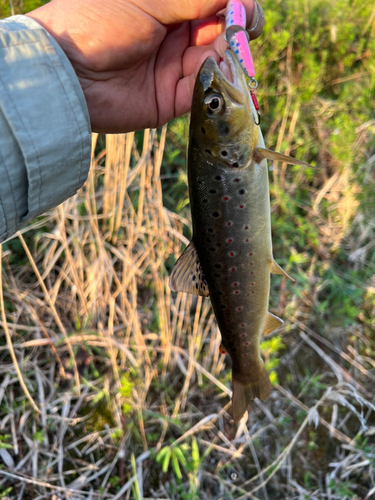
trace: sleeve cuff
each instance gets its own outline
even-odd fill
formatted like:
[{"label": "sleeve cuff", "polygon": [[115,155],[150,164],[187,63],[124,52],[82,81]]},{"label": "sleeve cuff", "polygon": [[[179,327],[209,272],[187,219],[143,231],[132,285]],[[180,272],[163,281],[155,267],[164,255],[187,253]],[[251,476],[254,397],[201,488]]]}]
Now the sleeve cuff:
[{"label": "sleeve cuff", "polygon": [[[16,224],[16,230],[30,220],[61,203],[76,193],[86,180],[90,165],[91,141],[90,123],[84,95],[75,73],[67,57],[54,39],[34,20],[25,16],[15,16],[0,22],[0,109],[18,146],[23,158],[23,165],[19,167],[20,175],[26,175],[26,187],[23,196],[27,195],[26,212]],[[5,161],[6,170],[17,168],[8,157]],[[6,232],[10,232],[11,221]],[[6,220],[8,215],[4,209]]]}]

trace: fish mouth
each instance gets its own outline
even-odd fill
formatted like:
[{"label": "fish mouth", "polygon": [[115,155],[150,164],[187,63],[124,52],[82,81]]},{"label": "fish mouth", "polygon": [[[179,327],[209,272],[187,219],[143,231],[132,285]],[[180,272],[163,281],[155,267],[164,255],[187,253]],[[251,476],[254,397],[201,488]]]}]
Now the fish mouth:
[{"label": "fish mouth", "polygon": [[248,91],[244,72],[237,59],[230,49],[227,49],[224,54],[222,61],[218,65],[212,57],[207,58],[202,68],[199,76],[205,92],[210,88],[219,91],[224,91],[230,100],[239,104],[244,104],[246,101],[246,95]]},{"label": "fish mouth", "polygon": [[239,79],[238,74],[238,68],[235,63],[237,60],[229,49],[227,49],[223,56],[223,57],[219,64],[219,68],[223,76],[228,82],[233,84],[237,88],[239,87],[238,84]]}]

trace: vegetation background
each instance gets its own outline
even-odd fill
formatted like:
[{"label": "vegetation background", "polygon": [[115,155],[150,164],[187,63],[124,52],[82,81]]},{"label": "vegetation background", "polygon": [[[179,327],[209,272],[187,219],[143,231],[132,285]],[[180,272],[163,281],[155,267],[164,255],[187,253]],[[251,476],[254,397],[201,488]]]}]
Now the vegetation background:
[{"label": "vegetation background", "polygon": [[[92,167],[88,181],[77,196],[38,219],[2,247],[0,307],[0,499],[228,499],[366,499],[375,498],[375,188],[375,9],[373,0],[263,0],[267,23],[262,37],[251,44],[260,85],[258,95],[262,110],[262,127],[268,147],[320,166],[320,172],[277,164],[270,166],[274,258],[298,281],[294,285],[272,275],[271,311],[284,318],[286,326],[261,344],[274,385],[272,397],[264,403],[255,402],[247,420],[235,427],[228,414],[231,387],[229,359],[219,353],[220,338],[209,300],[170,292],[167,281],[173,265],[191,234],[185,161],[189,117],[183,117],[160,129],[115,136],[93,136]],[[0,16],[30,11],[40,3],[36,0],[0,0]]]}]

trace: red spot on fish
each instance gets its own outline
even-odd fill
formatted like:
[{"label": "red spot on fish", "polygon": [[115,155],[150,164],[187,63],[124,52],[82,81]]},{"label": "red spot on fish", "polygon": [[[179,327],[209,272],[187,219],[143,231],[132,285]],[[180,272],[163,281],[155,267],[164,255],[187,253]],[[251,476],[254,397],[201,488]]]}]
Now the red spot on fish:
[{"label": "red spot on fish", "polygon": [[236,289],[235,294],[239,294],[239,291],[237,290]]},{"label": "red spot on fish", "polygon": [[227,222],[227,226],[231,226],[231,222]]},{"label": "red spot on fish", "polygon": [[234,253],[232,251],[230,254],[231,257],[234,257]]},{"label": "red spot on fish", "polygon": [[245,239],[246,243],[250,240],[246,239],[246,241]]},{"label": "red spot on fish", "polygon": [[250,253],[249,256],[252,256],[253,254],[254,253]]},{"label": "red spot on fish", "polygon": [[240,311],[242,310],[242,307],[238,307],[237,310]]},{"label": "red spot on fish", "polygon": [[231,243],[233,240],[232,239],[228,239],[228,243]]},{"label": "red spot on fish", "polygon": [[245,325],[246,324],[241,324],[241,327],[244,327]]},{"label": "red spot on fish", "polygon": [[251,261],[250,265],[252,266],[253,264]]},{"label": "red spot on fish", "polygon": [[251,283],[252,286],[254,286],[254,283]]},{"label": "red spot on fish", "polygon": [[238,283],[234,283],[234,287],[237,287],[238,285]]},{"label": "red spot on fish", "polygon": [[249,366],[249,363],[246,363],[245,366]]},{"label": "red spot on fish", "polygon": [[253,275],[253,272],[249,273],[252,275]]},{"label": "red spot on fish", "polygon": [[241,337],[244,338],[245,336],[245,334],[242,334]]},{"label": "red spot on fish", "polygon": [[235,269],[233,266],[232,271],[233,272],[235,272],[236,267]]},{"label": "red spot on fish", "polygon": [[245,226],[245,230],[249,229],[248,228],[248,226]]},{"label": "red spot on fish", "polygon": [[245,342],[245,346],[248,346],[249,344],[249,342]]},{"label": "red spot on fish", "polygon": [[228,197],[226,195],[224,198],[225,201],[228,201]]},{"label": "red spot on fish", "polygon": [[243,357],[247,357],[247,354],[243,354]]},{"label": "red spot on fish", "polygon": [[241,209],[244,208],[244,205],[240,205],[239,209],[240,207]]},{"label": "red spot on fish", "polygon": [[252,295],[253,294],[256,292],[252,291]]}]

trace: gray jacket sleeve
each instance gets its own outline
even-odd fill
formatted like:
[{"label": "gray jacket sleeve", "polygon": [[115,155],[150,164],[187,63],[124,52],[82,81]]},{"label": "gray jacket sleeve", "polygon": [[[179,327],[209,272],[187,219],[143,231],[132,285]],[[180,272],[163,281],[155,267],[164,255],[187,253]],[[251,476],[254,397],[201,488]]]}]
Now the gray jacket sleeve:
[{"label": "gray jacket sleeve", "polygon": [[86,180],[90,164],[91,138],[89,117],[83,93],[75,73],[69,61],[55,40],[35,21],[25,16],[14,16],[0,21],[0,242],[10,237],[30,220],[61,203],[76,193]]}]

